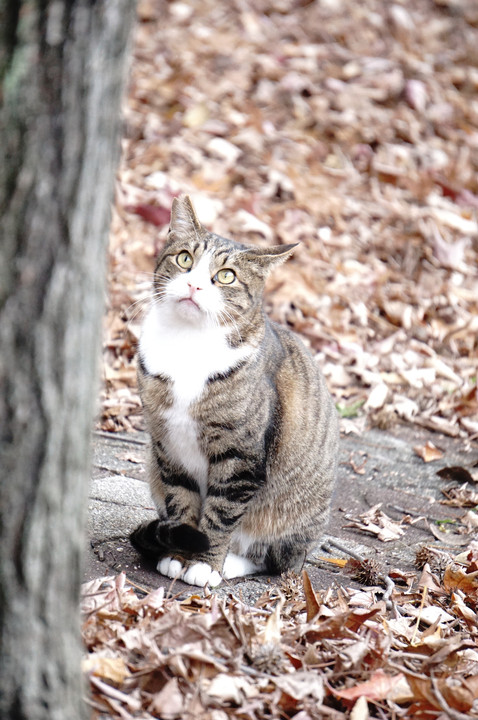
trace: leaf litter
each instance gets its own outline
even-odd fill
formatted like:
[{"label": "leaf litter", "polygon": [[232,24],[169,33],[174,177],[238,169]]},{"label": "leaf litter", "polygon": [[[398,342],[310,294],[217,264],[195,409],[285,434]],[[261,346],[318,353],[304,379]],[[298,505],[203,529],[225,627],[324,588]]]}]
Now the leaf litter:
[{"label": "leaf litter", "polygon": [[[141,317],[149,299],[155,256],[165,240],[172,198],[189,192],[202,222],[216,233],[260,244],[302,242],[291,261],[271,277],[265,299],[270,315],[299,333],[315,354],[335,398],[345,432],[360,432],[367,424],[385,427],[404,421],[468,440],[478,437],[477,341],[478,321],[478,209],[477,8],[473,0],[403,0],[392,3],[370,0],[265,1],[220,3],[140,0],[109,251],[109,296],[105,322],[101,429],[110,431],[143,429],[134,363]],[[122,576],[95,580],[83,587],[84,671],[89,680],[92,718],[297,718],[478,718],[478,650],[477,646],[478,552],[474,543],[454,558],[433,548],[422,548],[418,575],[391,570],[386,591],[381,569],[361,560],[349,561],[347,569],[365,588],[334,587],[316,593],[307,575],[285,577],[251,608],[234,596],[194,595],[182,600],[167,597],[162,589],[143,596]],[[476,471],[450,467],[447,479],[461,484],[444,490],[444,503],[465,508],[460,541],[466,545],[476,528]],[[384,541],[404,530],[377,507],[353,521]],[[416,452],[427,462],[438,459],[439,449],[417,445]]]},{"label": "leaf litter", "polygon": [[307,572],[283,575],[277,587],[271,586],[253,606],[246,606],[232,589],[221,596],[204,592],[181,599],[168,596],[163,587],[146,595],[129,584],[125,574],[97,579],[83,586],[82,631],[85,648],[83,671],[90,684],[91,718],[161,718],[173,720],[192,716],[207,720],[286,718],[307,719],[372,717],[387,718],[439,718],[478,717],[478,651],[477,640],[478,580],[478,544],[473,541],[463,553],[447,560],[442,569],[432,572],[428,563],[404,583],[397,573],[393,591],[386,602],[381,586],[356,588],[334,587],[318,592],[313,589]]},{"label": "leaf litter", "polygon": [[141,314],[148,301],[155,256],[165,240],[172,198],[183,192],[191,195],[201,221],[215,232],[254,244],[301,242],[293,258],[270,278],[265,305],[274,319],[293,327],[310,347],[324,371],[347,431],[361,431],[366,424],[387,427],[403,421],[466,439],[478,436],[477,344],[478,328],[478,111],[477,4],[472,0],[407,0],[385,4],[381,0],[245,1],[231,3],[139,0],[138,12],[109,252],[109,301],[105,318],[104,379],[100,427],[110,431],[142,428],[134,360]]}]

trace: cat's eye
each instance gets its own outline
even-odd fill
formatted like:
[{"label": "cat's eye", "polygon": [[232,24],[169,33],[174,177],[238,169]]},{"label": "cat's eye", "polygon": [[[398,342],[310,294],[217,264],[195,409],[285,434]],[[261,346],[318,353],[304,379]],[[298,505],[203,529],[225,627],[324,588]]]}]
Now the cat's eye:
[{"label": "cat's eye", "polygon": [[220,269],[213,279],[221,284],[228,285],[234,282],[236,276],[233,270],[227,269]]},{"label": "cat's eye", "polygon": [[190,253],[186,251],[182,251],[177,255],[176,260],[177,264],[184,269],[190,269],[193,264],[193,259]]}]

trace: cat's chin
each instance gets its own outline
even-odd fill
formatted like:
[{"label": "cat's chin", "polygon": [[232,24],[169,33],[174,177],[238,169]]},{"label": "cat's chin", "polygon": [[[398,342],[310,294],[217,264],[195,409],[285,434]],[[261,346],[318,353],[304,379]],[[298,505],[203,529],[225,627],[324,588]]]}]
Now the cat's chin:
[{"label": "cat's chin", "polygon": [[189,298],[185,298],[177,301],[175,308],[177,315],[181,318],[188,320],[197,321],[197,319],[204,315],[203,311],[197,303],[193,300]]}]

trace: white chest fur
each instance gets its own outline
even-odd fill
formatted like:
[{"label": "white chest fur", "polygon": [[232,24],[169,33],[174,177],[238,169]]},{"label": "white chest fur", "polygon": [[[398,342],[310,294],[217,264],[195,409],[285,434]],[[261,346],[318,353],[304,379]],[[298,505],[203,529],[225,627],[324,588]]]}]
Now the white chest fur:
[{"label": "white chest fur", "polygon": [[208,468],[208,462],[199,445],[197,425],[189,413],[191,403],[200,398],[205,388],[208,378],[214,374],[226,372],[254,352],[249,345],[234,349],[227,344],[226,331],[223,327],[210,325],[205,322],[197,325],[178,320],[174,312],[164,305],[153,305],[144,320],[140,342],[140,353],[146,369],[153,375],[161,374],[171,379],[173,383],[173,405],[166,413],[168,436],[165,448],[173,461],[184,468],[199,484],[203,497],[206,492]]}]

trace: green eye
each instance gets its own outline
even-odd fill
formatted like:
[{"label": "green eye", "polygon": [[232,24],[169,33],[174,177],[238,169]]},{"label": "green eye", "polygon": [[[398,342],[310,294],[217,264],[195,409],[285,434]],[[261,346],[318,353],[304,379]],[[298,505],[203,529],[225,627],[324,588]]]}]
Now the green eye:
[{"label": "green eye", "polygon": [[233,283],[236,277],[235,272],[229,269],[221,269],[216,275],[214,279],[221,284],[227,285]]},{"label": "green eye", "polygon": [[193,259],[190,253],[186,251],[183,251],[176,256],[176,261],[179,266],[184,269],[190,269],[193,264]]}]

